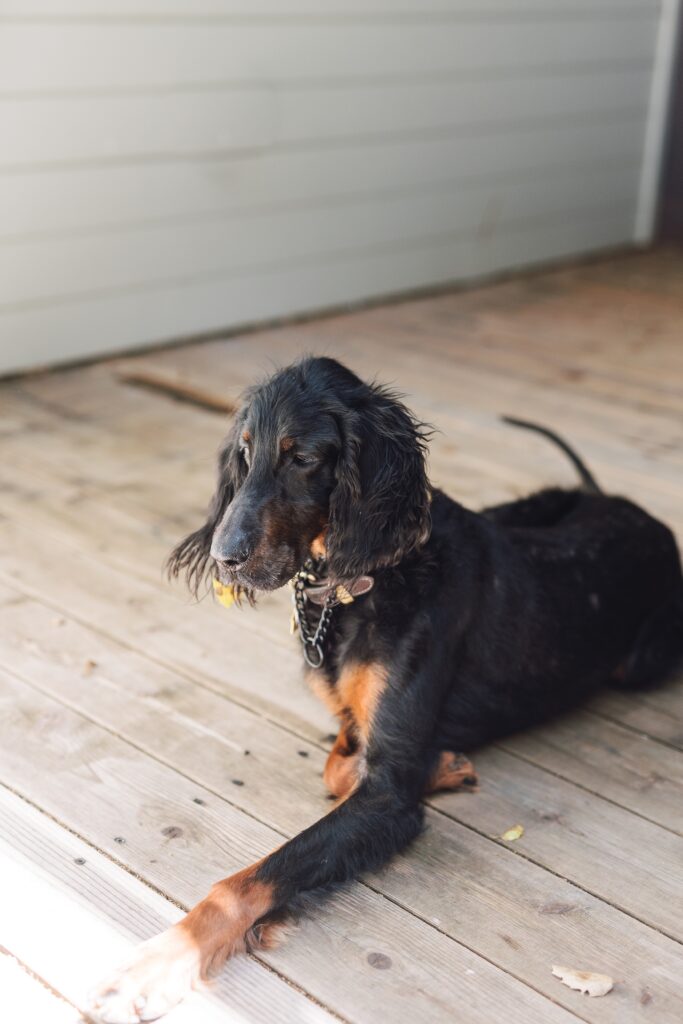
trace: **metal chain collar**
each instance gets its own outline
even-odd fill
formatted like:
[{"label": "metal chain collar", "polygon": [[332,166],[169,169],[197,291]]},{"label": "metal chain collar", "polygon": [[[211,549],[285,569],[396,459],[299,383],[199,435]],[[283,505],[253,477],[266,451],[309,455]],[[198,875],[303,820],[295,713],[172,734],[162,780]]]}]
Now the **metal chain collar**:
[{"label": "metal chain collar", "polygon": [[319,576],[313,559],[309,558],[295,575],[290,583],[293,590],[293,598],[292,633],[298,630],[302,642],[304,659],[309,666],[314,669],[320,668],[324,661],[324,650],[323,645],[331,623],[333,607],[339,603],[333,592],[328,595],[323,605],[319,620],[314,629],[310,624],[306,607],[308,600],[306,593],[306,585],[317,582]]}]

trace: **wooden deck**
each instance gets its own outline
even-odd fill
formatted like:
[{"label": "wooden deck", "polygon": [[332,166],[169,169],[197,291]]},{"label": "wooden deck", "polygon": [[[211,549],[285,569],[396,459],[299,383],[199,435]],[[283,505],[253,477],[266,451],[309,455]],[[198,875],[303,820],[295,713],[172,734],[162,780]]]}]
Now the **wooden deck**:
[{"label": "wooden deck", "polygon": [[[288,634],[288,594],[266,597],[257,612],[197,604],[162,578],[161,564],[172,543],[198,521],[212,488],[213,454],[227,424],[221,409],[252,379],[306,351],[336,355],[362,374],[396,382],[419,414],[438,426],[431,458],[432,478],[469,506],[503,500],[550,482],[572,482],[571,468],[548,443],[498,423],[499,412],[520,413],[556,427],[578,447],[606,488],[630,495],[671,524],[683,542],[683,253],[663,250],[324,319],[8,382],[1,386],[2,458],[0,465],[0,857],[0,942],[13,958],[3,956],[2,993],[14,1002],[7,1023],[78,1021],[86,990],[134,940],[150,935],[204,894],[210,883],[265,853],[329,809],[320,779],[332,723],[301,683],[298,645]],[[333,898],[274,952],[230,962],[209,996],[196,996],[168,1020],[323,1024],[331,1021],[489,1024],[504,1018],[530,1024],[681,1022],[683,1008],[683,678],[679,684],[643,696],[605,695],[571,717],[479,752],[480,791],[429,800],[427,832],[404,857]],[[595,1000],[568,989],[550,974],[554,963],[609,973],[615,990]],[[517,822],[526,830],[515,843],[498,838]],[[189,392],[192,402],[170,398],[168,388]]]}]

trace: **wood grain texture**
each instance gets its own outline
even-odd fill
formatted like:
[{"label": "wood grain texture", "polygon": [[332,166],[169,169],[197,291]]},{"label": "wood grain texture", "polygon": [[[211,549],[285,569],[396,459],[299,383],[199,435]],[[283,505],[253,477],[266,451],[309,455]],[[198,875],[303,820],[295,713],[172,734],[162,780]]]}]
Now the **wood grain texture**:
[{"label": "wood grain texture", "polygon": [[[89,989],[119,960],[125,958],[136,943],[151,937],[181,917],[181,910],[132,874],[8,790],[0,786],[0,848],[3,866],[0,882],[3,904],[2,943],[46,984],[62,994],[73,1004],[85,1009]],[[234,962],[205,994],[194,993],[174,1014],[180,1024],[201,1020],[201,1024],[218,1024],[233,1015],[247,1020],[258,1014],[283,1024],[295,1019],[320,1024],[337,1019],[250,957]],[[46,1010],[44,1016],[25,1017],[26,1024],[40,1020],[42,1024],[62,1024],[61,1019]],[[20,1020],[18,1005],[12,1020]],[[30,917],[26,913],[27,904],[33,909]]]},{"label": "wood grain texture", "polygon": [[[231,803],[290,836],[323,814],[327,803],[320,777],[326,754],[319,747],[292,736],[253,714],[208,695],[204,690],[70,620],[52,622],[49,611],[31,600],[17,606],[6,630],[14,639],[0,643],[0,665],[9,666],[25,681],[111,731]],[[639,1019],[641,991],[655,989],[660,1013],[677,1013],[683,993],[677,983],[680,946],[575,886],[550,875],[519,856],[438,812],[428,816],[428,831],[415,856],[404,857],[369,883],[408,910],[572,1010],[574,997],[558,992],[546,969],[547,957],[601,963],[620,976],[619,999],[606,1003],[590,1002],[581,1015],[591,1021]],[[438,885],[424,887],[424,866]],[[86,658],[96,663],[91,673],[82,674]],[[457,803],[448,804],[457,815]]]},{"label": "wood grain texture", "polygon": [[[4,734],[3,773],[9,785],[34,803],[37,798],[49,813],[102,850],[168,893],[177,902],[187,907],[203,896],[213,881],[263,856],[281,842],[282,835],[244,814],[215,795],[152,760],[71,711],[2,673],[0,682],[3,722],[9,726]],[[452,1006],[464,1000],[468,1021],[487,1023],[506,992],[524,1007],[525,1020],[569,1024],[577,1018],[431,927],[361,885],[337,896],[300,926],[296,940],[261,958],[342,1016],[361,1022],[376,1020],[379,1012],[389,1012],[398,1020],[410,1020],[415,1013],[428,1022],[451,1020]],[[377,950],[392,963],[393,970],[376,971],[368,957]],[[128,794],[124,802],[118,799],[123,787]]]},{"label": "wood grain texture", "polygon": [[[575,443],[605,486],[631,495],[671,523],[683,539],[683,354],[683,260],[673,249],[642,255],[190,346],[0,385],[0,660],[3,716],[0,728],[0,778],[97,847],[103,864],[120,874],[122,864],[178,903],[191,903],[214,879],[260,855],[325,812],[321,775],[331,722],[302,686],[297,645],[287,636],[288,594],[268,596],[257,612],[229,613],[207,602],[195,606],[161,577],[163,555],[181,534],[197,525],[213,485],[213,458],[228,418],[121,382],[132,369],[230,403],[275,360],[284,364],[305,350],[336,355],[366,376],[391,377],[418,413],[437,425],[430,464],[435,480],[473,508],[555,481],[571,485],[573,474],[553,448],[497,422],[499,412],[516,412],[551,424]],[[680,976],[680,892],[683,689],[679,683],[648,694],[604,693],[585,710],[483,752],[475,759],[482,786],[477,794],[439,796],[429,802],[426,833],[411,851],[321,909],[267,963],[305,991],[295,997],[354,1021],[377,1019],[380,1003],[401,1019],[491,1021],[501,1006],[520,1006],[524,1020],[576,1019],[613,1024],[680,1020],[683,1004]],[[567,962],[612,974],[616,989],[602,1000],[587,1000],[552,979],[549,962]],[[263,1006],[245,984],[239,995],[246,1019],[261,1020]],[[147,921],[146,901],[133,891],[125,904],[130,921]],[[43,842],[32,838],[35,856],[26,860],[16,884],[30,884]],[[526,831],[513,845],[497,838],[518,821]],[[104,909],[78,894],[92,922]],[[264,969],[248,960],[249,980]],[[51,821],[55,841],[64,830]]]}]

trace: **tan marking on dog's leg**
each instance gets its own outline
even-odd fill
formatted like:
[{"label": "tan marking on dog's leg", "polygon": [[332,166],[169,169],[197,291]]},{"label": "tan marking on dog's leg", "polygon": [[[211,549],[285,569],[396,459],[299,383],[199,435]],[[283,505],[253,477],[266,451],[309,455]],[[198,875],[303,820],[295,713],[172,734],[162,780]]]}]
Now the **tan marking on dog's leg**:
[{"label": "tan marking on dog's leg", "polygon": [[340,703],[350,712],[363,746],[369,737],[374,717],[382,695],[387,686],[387,671],[384,666],[376,663],[351,665],[343,670],[336,685]]},{"label": "tan marking on dog's leg", "polygon": [[338,717],[342,716],[343,708],[337,688],[329,682],[322,671],[309,668],[305,674],[305,679],[314,695],[323,702],[332,715]]},{"label": "tan marking on dog's leg", "polygon": [[[110,1024],[136,1024],[140,1021],[156,1019],[181,1001],[195,985],[221,966],[227,957],[246,948],[253,925],[273,907],[273,886],[255,879],[256,864],[214,885],[208,896],[193,908],[180,922],[138,947],[130,961],[98,987],[92,999],[92,1009],[99,1019]],[[270,937],[265,925],[263,938],[267,941]]]},{"label": "tan marking on dog's leg", "polygon": [[353,748],[344,729],[342,728],[328,757],[323,774],[323,779],[332,796],[336,798],[346,798],[357,787],[359,780],[359,772],[361,756],[359,752]]},{"label": "tan marking on dog's leg", "polygon": [[457,754],[450,751],[441,751],[439,761],[430,778],[425,789],[426,794],[447,790],[469,789],[474,791],[478,782],[477,774],[471,761],[464,754]]}]

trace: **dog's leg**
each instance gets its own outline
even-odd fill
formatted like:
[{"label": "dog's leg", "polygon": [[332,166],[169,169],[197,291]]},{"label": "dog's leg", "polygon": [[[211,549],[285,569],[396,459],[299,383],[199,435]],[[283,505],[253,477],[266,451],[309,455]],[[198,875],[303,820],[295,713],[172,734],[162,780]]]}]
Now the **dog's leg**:
[{"label": "dog's leg", "polygon": [[100,986],[94,998],[93,1011],[101,1020],[115,1024],[133,1024],[157,1017],[179,1002],[192,986],[222,964],[226,957],[258,940],[276,920],[280,922],[297,896],[355,878],[364,871],[376,869],[419,834],[422,818],[420,803],[431,765],[427,753],[435,724],[432,709],[438,707],[437,700],[425,700],[425,691],[439,680],[435,672],[428,678],[389,682],[373,720],[365,753],[367,773],[355,790],[326,816],[256,864],[216,884],[209,893],[183,920],[138,949],[131,961]]},{"label": "dog's leg", "polygon": [[[361,752],[348,749],[343,733],[341,731],[328,757],[323,775],[324,781],[332,796],[338,799],[345,799],[360,781],[361,763]],[[447,751],[442,751],[436,766],[429,778],[424,791],[424,795],[445,791],[455,791],[460,789],[474,791],[478,783],[477,773],[472,763],[465,755]]]},{"label": "dog's leg", "polygon": [[476,788],[478,780],[476,771],[472,763],[465,755],[443,750],[439,755],[439,759],[428,781],[425,791],[426,795],[440,791],[449,790],[467,789],[472,790]]},{"label": "dog's leg", "polygon": [[99,1020],[121,1024],[136,1024],[140,1021],[153,1020],[167,1012],[183,999],[189,990],[209,974],[214,963],[220,964],[233,953],[246,948],[249,928],[272,907],[272,885],[256,881],[257,864],[228,878],[214,886],[208,895],[180,922],[137,948],[132,958],[102,984],[93,997],[92,1006]]},{"label": "dog's leg", "polygon": [[91,1005],[98,1018],[110,1024],[131,1024],[154,1019],[171,1009],[195,985],[220,966],[228,956],[249,946],[252,929],[271,914],[282,912],[296,895],[337,882],[342,882],[379,865],[410,842],[420,831],[421,815],[418,800],[408,800],[383,783],[365,780],[353,794],[325,817],[259,863],[214,885],[210,892],[182,921],[137,949],[132,960],[99,987]]},{"label": "dog's leg", "polygon": [[323,780],[331,795],[338,799],[345,799],[358,784],[360,777],[360,766],[361,754],[356,743],[349,737],[346,727],[342,726],[332,749],[328,757],[323,773]]}]

